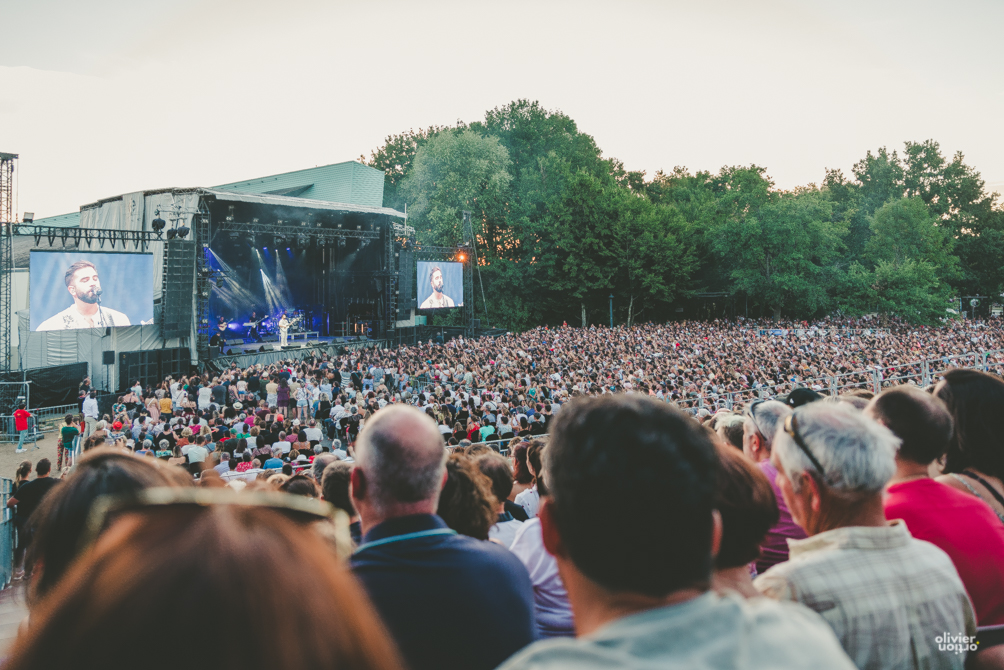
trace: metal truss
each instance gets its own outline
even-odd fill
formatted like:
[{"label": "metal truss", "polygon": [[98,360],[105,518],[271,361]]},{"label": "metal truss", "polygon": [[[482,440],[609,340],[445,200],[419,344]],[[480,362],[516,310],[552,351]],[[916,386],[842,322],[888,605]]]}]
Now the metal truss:
[{"label": "metal truss", "polygon": [[34,237],[36,246],[40,246],[43,239],[47,240],[49,246],[56,246],[57,239],[64,246],[71,244],[78,247],[82,242],[90,245],[96,243],[103,249],[107,243],[113,250],[119,244],[124,250],[130,244],[143,250],[152,242],[161,242],[165,240],[162,232],[92,228],[72,228],[41,226],[30,224],[13,225],[13,235]]}]

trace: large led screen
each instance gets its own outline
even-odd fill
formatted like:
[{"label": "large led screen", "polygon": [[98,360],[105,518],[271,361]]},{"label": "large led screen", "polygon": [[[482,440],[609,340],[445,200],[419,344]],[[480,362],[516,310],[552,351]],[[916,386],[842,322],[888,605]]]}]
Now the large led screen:
[{"label": "large led screen", "polygon": [[459,307],[463,306],[464,297],[463,292],[463,264],[458,262],[436,262],[418,261],[417,266],[417,281],[416,281],[419,310]]},{"label": "large led screen", "polygon": [[30,331],[45,331],[103,327],[115,327],[153,323],[153,256],[149,253],[138,253],[78,251],[39,251],[30,252],[29,271],[29,297]]}]

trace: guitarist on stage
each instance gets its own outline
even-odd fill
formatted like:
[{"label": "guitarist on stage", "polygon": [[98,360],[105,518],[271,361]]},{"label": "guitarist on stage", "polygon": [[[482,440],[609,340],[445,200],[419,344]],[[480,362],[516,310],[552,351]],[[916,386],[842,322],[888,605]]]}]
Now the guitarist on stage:
[{"label": "guitarist on stage", "polygon": [[280,346],[285,347],[287,344],[287,340],[290,323],[286,316],[285,312],[283,312],[278,323],[280,338]]},{"label": "guitarist on stage", "polygon": [[259,333],[258,328],[260,321],[255,311],[253,311],[248,321],[251,325],[247,334],[248,338],[255,342],[262,343],[262,339]]}]

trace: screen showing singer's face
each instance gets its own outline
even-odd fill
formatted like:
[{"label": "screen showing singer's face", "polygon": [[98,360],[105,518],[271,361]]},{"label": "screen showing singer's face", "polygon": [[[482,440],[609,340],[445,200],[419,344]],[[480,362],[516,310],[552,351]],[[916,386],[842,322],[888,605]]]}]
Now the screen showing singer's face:
[{"label": "screen showing singer's face", "polygon": [[61,248],[31,250],[27,293],[31,331],[60,331],[72,329],[101,328],[153,324],[153,286],[154,280],[153,255],[148,252],[119,252]]},{"label": "screen showing singer's face", "polygon": [[83,267],[75,272],[71,280],[69,288],[70,292],[83,302],[90,304],[96,303],[98,299],[97,291],[100,290],[100,282],[98,273],[95,267]]}]

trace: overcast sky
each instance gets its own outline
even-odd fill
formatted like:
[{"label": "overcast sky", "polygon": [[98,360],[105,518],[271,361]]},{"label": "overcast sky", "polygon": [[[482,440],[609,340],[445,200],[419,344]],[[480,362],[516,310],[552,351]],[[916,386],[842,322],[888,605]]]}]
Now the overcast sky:
[{"label": "overcast sky", "polygon": [[524,97],[569,114],[609,155],[649,174],[679,165],[698,170],[753,163],[765,166],[781,189],[822,180],[825,168],[849,169],[869,149],[935,138],[947,154],[960,150],[995,190],[1004,191],[1004,38],[1004,3],[999,0],[910,1],[852,0],[748,0],[575,2],[452,2],[201,0],[0,0],[0,151],[19,153],[18,210],[45,216],[75,211],[83,204],[132,191],[173,186],[206,186],[367,156],[389,134],[424,126],[482,119],[485,110]]}]

